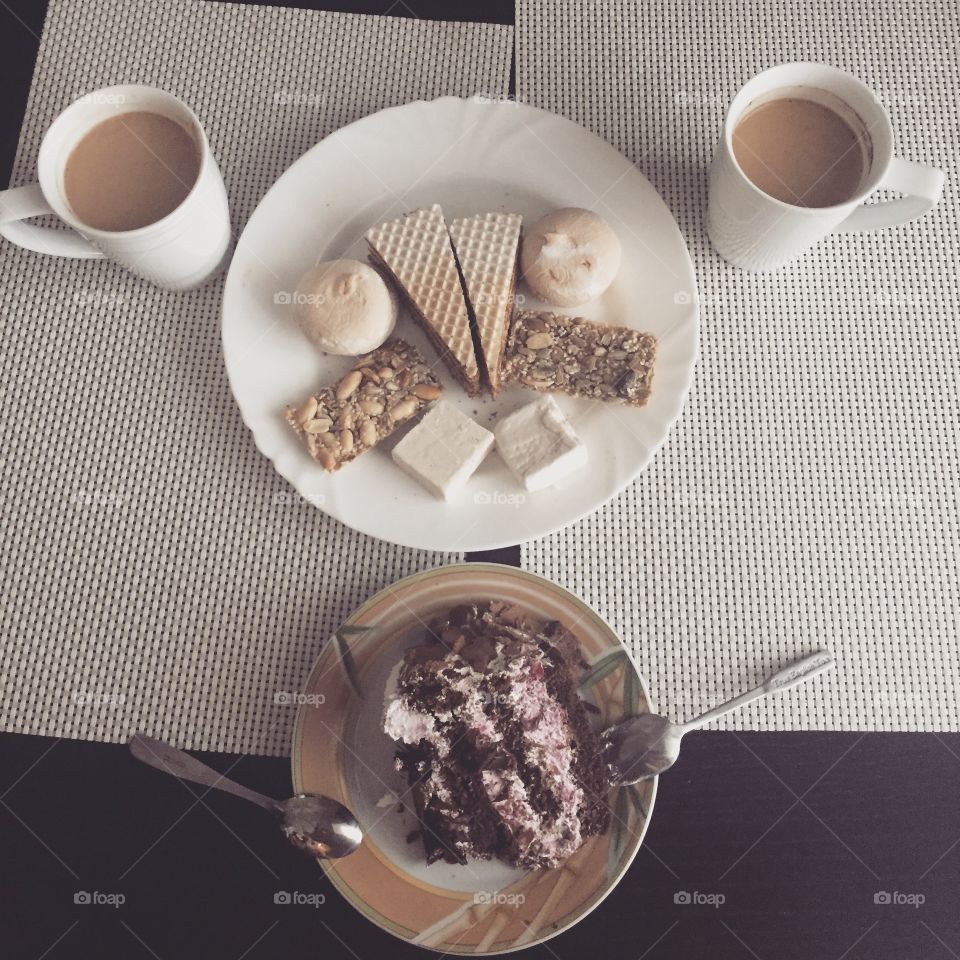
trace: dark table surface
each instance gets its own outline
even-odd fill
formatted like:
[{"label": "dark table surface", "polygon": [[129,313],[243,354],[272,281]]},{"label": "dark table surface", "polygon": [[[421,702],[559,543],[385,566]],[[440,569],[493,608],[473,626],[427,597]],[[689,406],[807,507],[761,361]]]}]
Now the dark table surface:
[{"label": "dark table surface", "polygon": [[[649,834],[632,868],[612,895],[575,929],[527,953],[538,957],[711,958],[834,960],[960,960],[960,735],[892,733],[702,733],[690,735],[676,768],[662,779]],[[317,866],[292,849],[259,810],[233,798],[165,777],[133,761],[123,746],[0,734],[0,958],[122,957],[127,958],[355,958],[426,956],[367,923],[332,890]],[[40,0],[0,0],[0,48],[6,80],[0,113],[0,175],[9,177],[45,9]],[[318,9],[512,23],[513,3],[354,2],[316,5]],[[291,791],[288,760],[206,753],[201,759],[256,789],[282,797]],[[325,894],[316,906],[276,904],[280,891]],[[517,563],[518,550],[484,558]],[[102,903],[78,903],[96,892]]]}]

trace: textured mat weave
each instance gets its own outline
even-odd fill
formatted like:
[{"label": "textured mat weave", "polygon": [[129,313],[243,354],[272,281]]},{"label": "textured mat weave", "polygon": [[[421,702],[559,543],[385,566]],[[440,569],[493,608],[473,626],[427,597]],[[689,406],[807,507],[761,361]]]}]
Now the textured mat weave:
[{"label": "textured mat weave", "polygon": [[[350,609],[381,587],[408,573],[460,558],[402,549],[353,533],[298,499],[254,448],[229,392],[218,342],[222,281],[188,294],[164,294],[107,263],[56,261],[1,243],[0,296],[4,305],[0,349],[2,536],[0,540],[0,605],[2,656],[0,729],[103,740],[122,739],[136,728],[190,747],[272,754],[287,753],[294,711],[279,695],[299,689],[321,645]],[[378,109],[418,98],[507,91],[512,41],[510,27],[438,23],[176,0],[52,0],[46,22],[12,183],[31,182],[42,132],[63,108],[85,92],[120,81],[160,85],[186,100],[201,117],[225,177],[237,231],[270,184],[295,159],[330,131]]]},{"label": "textured mat weave", "polygon": [[[676,216],[695,260],[703,303],[701,358],[683,419],[653,464],[634,486],[590,519],[524,549],[524,565],[561,582],[597,606],[633,644],[659,706],[683,717],[742,690],[763,671],[823,643],[836,650],[840,669],[799,692],[767,700],[723,722],[729,728],[960,729],[958,387],[960,336],[957,269],[960,202],[952,174],[960,154],[960,5],[906,0],[781,2],[667,0],[631,2],[522,2],[517,5],[519,99],[567,115],[616,145],[652,180]],[[774,275],[754,276],[727,266],[711,249],[705,233],[706,173],[727,105],[738,87],[769,64],[814,59],[846,68],[871,85],[892,114],[898,154],[948,170],[946,195],[936,211],[917,223],[876,233],[833,237],[796,264]]]}]

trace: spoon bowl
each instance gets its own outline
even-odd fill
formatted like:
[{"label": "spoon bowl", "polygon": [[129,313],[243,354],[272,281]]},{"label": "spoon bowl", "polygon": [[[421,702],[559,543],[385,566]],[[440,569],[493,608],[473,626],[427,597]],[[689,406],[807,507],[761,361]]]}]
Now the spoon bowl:
[{"label": "spoon bowl", "polygon": [[710,721],[763,696],[788,689],[829,668],[835,660],[829,650],[819,650],[783,668],[771,676],[761,685],[708,711],[695,719],[682,724],[677,724],[662,716],[650,713],[629,717],[603,731],[600,736],[604,760],[607,765],[609,783],[616,785],[626,785],[656,776],[671,767],[678,759],[681,740],[686,733],[701,727]]},{"label": "spoon bowl", "polygon": [[357,822],[349,810],[337,801],[325,796],[304,794],[299,794],[279,804],[282,830],[293,845],[313,856],[324,859],[337,859],[353,852],[362,840],[362,832]]},{"label": "spoon bowl", "polygon": [[227,792],[256,804],[269,811],[280,820],[283,832],[294,846],[312,856],[324,859],[336,859],[349,855],[360,845],[363,836],[357,820],[347,808],[337,801],[325,796],[300,794],[283,801],[273,799],[232,781],[185,752],[158,740],[136,734],[129,742],[131,753],[140,761],[154,768],[182,779]]},{"label": "spoon bowl", "polygon": [[627,784],[655,776],[671,767],[678,759],[683,731],[679,726],[663,716],[651,713],[632,716],[609,728],[600,735],[604,758],[607,763],[610,782],[614,784]]}]

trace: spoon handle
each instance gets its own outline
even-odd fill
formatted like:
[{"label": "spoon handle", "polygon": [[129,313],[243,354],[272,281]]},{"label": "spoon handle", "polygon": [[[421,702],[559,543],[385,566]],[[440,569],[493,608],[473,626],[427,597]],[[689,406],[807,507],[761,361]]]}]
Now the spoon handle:
[{"label": "spoon handle", "polygon": [[697,729],[709,722],[766,695],[788,689],[829,668],[834,662],[833,654],[828,650],[819,650],[783,668],[766,679],[762,685],[715,707],[694,719],[679,725],[684,733]]},{"label": "spoon handle", "polygon": [[227,792],[257,804],[262,807],[275,812],[280,808],[276,801],[226,778],[218,772],[185,752],[158,740],[140,735],[134,735],[129,742],[129,747],[133,756],[142,762],[161,771],[198,784]]}]

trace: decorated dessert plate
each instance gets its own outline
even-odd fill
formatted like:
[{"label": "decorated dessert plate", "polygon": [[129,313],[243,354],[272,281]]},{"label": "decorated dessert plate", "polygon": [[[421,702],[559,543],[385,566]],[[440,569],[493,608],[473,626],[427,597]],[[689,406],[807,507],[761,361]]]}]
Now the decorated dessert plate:
[{"label": "decorated dessert plate", "polygon": [[[225,362],[234,397],[257,445],[300,496],[356,530],[411,547],[455,551],[490,549],[542,536],[587,515],[614,496],[646,467],[679,415],[691,381],[697,350],[698,312],[694,271],[685,243],[668,208],[640,170],[608,144],[566,118],[510,101],[445,98],[386,109],[336,131],[303,155],[276,182],[253,213],[237,245],[225,287],[222,328]],[[618,234],[624,255],[616,278],[604,294],[587,305],[558,312],[655,334],[657,347],[651,395],[642,408],[558,395],[559,405],[586,445],[589,462],[549,489],[527,493],[495,452],[489,455],[455,500],[438,500],[392,462],[391,452],[403,430],[331,474],[312,460],[285,419],[286,407],[343,378],[354,358],[326,355],[314,348],[295,322],[291,305],[299,277],[320,260],[367,258],[365,232],[381,223],[439,203],[448,220],[487,212],[520,214],[526,227],[556,207],[586,207],[601,215]],[[496,399],[467,397],[411,316],[402,309],[394,334],[417,346],[445,387],[444,399],[486,428],[541,394],[510,385]],[[518,308],[546,309],[521,281],[515,290]]]},{"label": "decorated dessert plate", "polygon": [[398,745],[384,732],[384,699],[407,648],[424,642],[427,623],[460,605],[481,605],[495,598],[542,622],[557,621],[575,637],[587,669],[577,680],[579,697],[590,705],[591,726],[598,730],[631,714],[652,710],[648,693],[627,652],[609,626],[578,598],[553,583],[520,570],[492,564],[465,564],[436,569],[406,578],[371,598],[351,616],[321,652],[301,697],[291,753],[295,791],[325,794],[341,801],[354,812],[364,832],[364,842],[354,855],[320,863],[340,893],[372,922],[408,942],[445,953],[476,954],[505,953],[540,943],[571,927],[598,905],[622,878],[641,845],[653,807],[657,781],[608,790],[609,825],[552,868],[520,869],[501,859],[466,859],[466,863],[428,862],[410,786],[393,762]]}]

